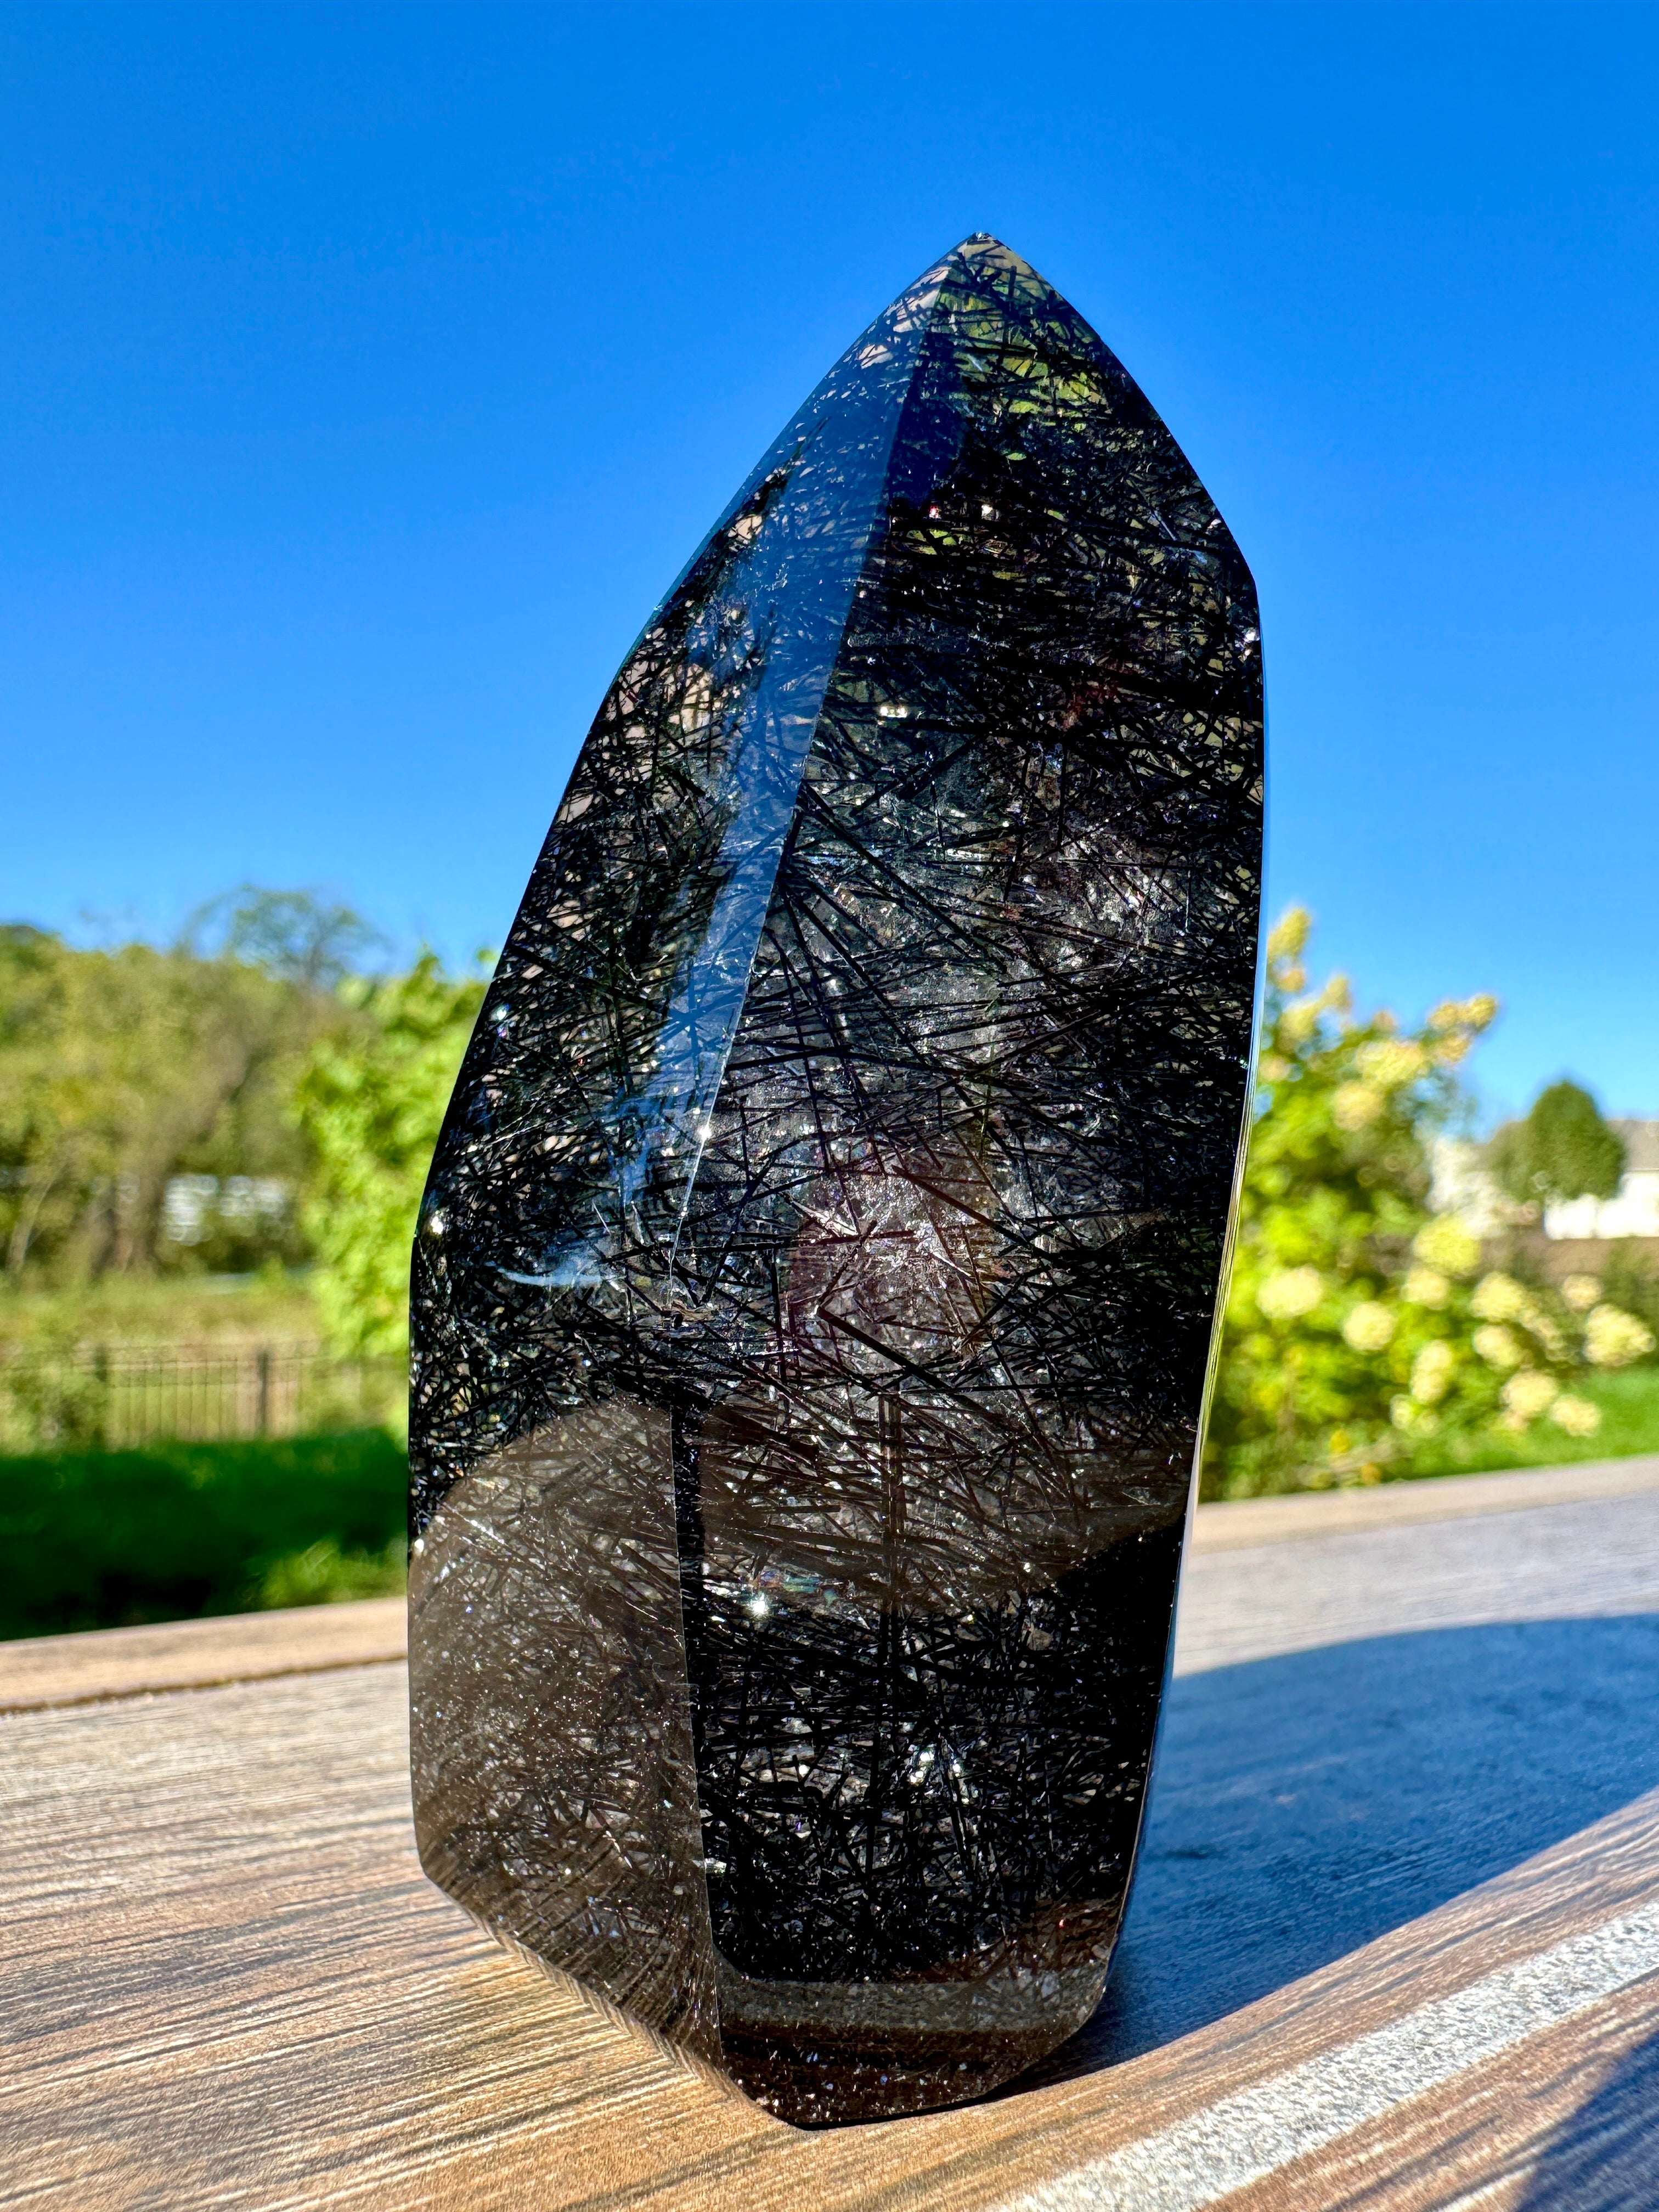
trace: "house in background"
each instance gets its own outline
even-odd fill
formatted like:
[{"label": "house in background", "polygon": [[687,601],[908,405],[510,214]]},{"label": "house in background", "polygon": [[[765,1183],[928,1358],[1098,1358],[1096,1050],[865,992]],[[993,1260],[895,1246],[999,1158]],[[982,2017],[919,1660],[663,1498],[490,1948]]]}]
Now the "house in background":
[{"label": "house in background", "polygon": [[[1523,1230],[1555,1245],[1584,1248],[1626,1238],[1649,1240],[1659,1247],[1659,1119],[1620,1118],[1608,1121],[1626,1146],[1626,1165],[1617,1192],[1606,1200],[1586,1197],[1547,1206],[1540,1225],[1528,1221],[1526,1212],[1504,1197],[1482,1164],[1482,1146],[1465,1139],[1441,1139],[1433,1146],[1431,1204],[1437,1211],[1456,1211],[1482,1238],[1499,1238]],[[1573,1264],[1591,1264],[1594,1255],[1582,1249],[1571,1256]]]},{"label": "house in background", "polygon": [[1432,1176],[1429,1203],[1435,1212],[1455,1212],[1482,1239],[1498,1237],[1514,1231],[1522,1212],[1505,1197],[1483,1164],[1484,1146],[1468,1139],[1442,1136],[1435,1139],[1429,1149]]},{"label": "house in background", "polygon": [[1608,1123],[1626,1146],[1626,1167],[1617,1193],[1607,1200],[1587,1197],[1550,1205],[1545,1210],[1542,1228],[1549,1239],[1612,1239],[1632,1237],[1659,1238],[1659,1120],[1613,1119]]}]

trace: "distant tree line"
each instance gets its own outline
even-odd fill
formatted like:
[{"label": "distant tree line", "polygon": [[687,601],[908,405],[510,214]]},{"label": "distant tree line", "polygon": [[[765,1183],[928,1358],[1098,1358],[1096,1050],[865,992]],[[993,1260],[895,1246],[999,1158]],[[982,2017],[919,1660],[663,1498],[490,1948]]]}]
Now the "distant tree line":
[{"label": "distant tree line", "polygon": [[[69,1285],[93,1276],[307,1263],[325,1327],[343,1352],[398,1352],[406,1344],[409,1246],[427,1166],[485,985],[485,964],[453,975],[428,951],[399,973],[369,973],[380,941],[356,914],[301,894],[242,888],[203,910],[173,945],[82,949],[25,925],[0,930],[0,1252],[12,1285]],[[1653,1357],[1659,1337],[1659,1282],[1633,1257],[1554,1284],[1520,1247],[1495,1256],[1456,1215],[1435,1211],[1430,1158],[1434,1138],[1468,1111],[1457,1083],[1462,1060],[1497,1012],[1490,998],[1444,1002],[1409,1030],[1382,1009],[1359,1015],[1345,978],[1309,983],[1309,917],[1293,909],[1273,933],[1255,1112],[1213,1404],[1207,1486],[1223,1494],[1436,1468],[1484,1435],[1589,1437],[1601,1419],[1592,1390],[1607,1371]],[[1491,1141],[1487,1162],[1523,1217],[1545,1201],[1616,1188],[1623,1151],[1586,1092],[1561,1082]],[[259,1198],[279,1186],[289,1202],[275,1210]]]},{"label": "distant tree line", "polygon": [[[433,1093],[440,1113],[483,987],[480,976],[447,979],[429,954],[408,975],[381,981],[362,972],[384,941],[350,908],[305,893],[241,887],[199,910],[173,944],[82,947],[28,924],[0,925],[0,1267],[12,1285],[67,1286],[104,1274],[145,1275],[302,1262],[321,1253],[349,1267],[335,1200],[345,1185],[358,1203],[380,1179],[418,1194]],[[405,1057],[419,1104],[363,1120],[365,1097]],[[409,1033],[428,1023],[417,1048]]]}]

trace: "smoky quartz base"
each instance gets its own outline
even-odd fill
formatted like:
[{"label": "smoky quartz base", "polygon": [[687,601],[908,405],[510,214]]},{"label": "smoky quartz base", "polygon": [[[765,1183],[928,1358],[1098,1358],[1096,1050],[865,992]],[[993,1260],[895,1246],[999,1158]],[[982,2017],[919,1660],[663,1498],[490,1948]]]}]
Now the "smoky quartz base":
[{"label": "smoky quartz base", "polygon": [[[1075,1566],[1006,1562],[1010,1580],[952,1619],[859,1601],[850,1579],[830,1639],[818,1607],[790,1605],[788,1566],[730,1584],[696,1677],[699,1726],[687,1677],[680,1563],[672,1538],[670,1422],[615,1399],[597,1413],[516,1443],[458,1484],[420,1545],[410,1589],[414,1747],[426,1869],[477,1916],[716,2066],[762,2103],[800,2123],[917,2110],[981,2094],[1042,2057],[1087,2021],[1099,2003],[1133,1851],[1178,1563],[1179,1525],[1096,1530]],[[1055,1803],[1087,1807],[1086,1868],[1054,1863]],[[894,1802],[878,1827],[863,1812],[872,1778]],[[873,1500],[848,1501],[849,1556]],[[965,1688],[940,1729],[940,1686]],[[1011,1870],[1047,1874],[1015,1899]],[[989,1886],[963,1863],[968,1831]],[[662,1510],[647,1520],[639,1504],[654,1488]]]}]

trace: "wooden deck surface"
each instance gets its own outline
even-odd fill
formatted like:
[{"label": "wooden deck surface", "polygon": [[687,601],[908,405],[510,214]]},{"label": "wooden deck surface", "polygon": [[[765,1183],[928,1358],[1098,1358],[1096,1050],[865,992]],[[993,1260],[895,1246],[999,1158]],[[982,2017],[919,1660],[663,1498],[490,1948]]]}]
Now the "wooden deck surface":
[{"label": "wooden deck surface", "polygon": [[1178,1656],[1138,1885],[1108,2002],[1092,2027],[1027,2083],[969,2112],[810,2136],[777,2124],[492,1944],[419,1875],[408,1825],[399,1609],[376,1604],[0,1647],[0,2205],[143,2208],[752,2208],[1162,2212],[1326,2212],[1333,2206],[1606,2212],[1659,2202],[1659,1461],[1202,1510],[1184,1584]]}]

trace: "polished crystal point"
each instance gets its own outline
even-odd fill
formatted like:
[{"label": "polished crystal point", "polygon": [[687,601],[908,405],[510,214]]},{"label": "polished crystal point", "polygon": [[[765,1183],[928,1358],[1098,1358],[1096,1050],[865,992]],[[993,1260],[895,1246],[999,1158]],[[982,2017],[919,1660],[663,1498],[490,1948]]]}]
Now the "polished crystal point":
[{"label": "polished crystal point", "polygon": [[488,1926],[802,2123],[896,2114],[982,2094],[1072,2034],[1097,2005],[1126,1898],[1153,1744],[1247,1091],[1262,838],[1261,672],[1252,579],[1210,498],[1143,394],[1074,310],[1002,244],[975,235],[910,286],[837,362],[737,495],[631,650],[587,737],[512,930],[455,1091],[422,1207],[414,1268],[412,1680],[416,1826],[427,1871]]}]

